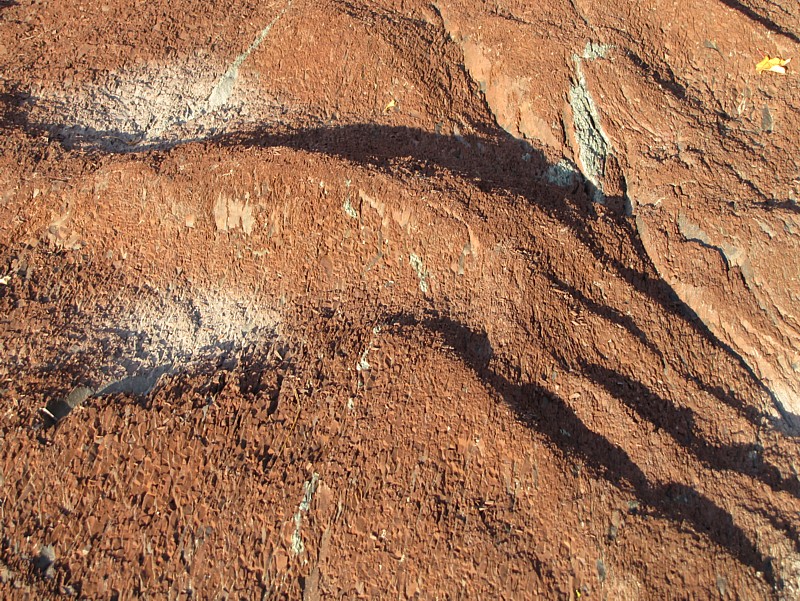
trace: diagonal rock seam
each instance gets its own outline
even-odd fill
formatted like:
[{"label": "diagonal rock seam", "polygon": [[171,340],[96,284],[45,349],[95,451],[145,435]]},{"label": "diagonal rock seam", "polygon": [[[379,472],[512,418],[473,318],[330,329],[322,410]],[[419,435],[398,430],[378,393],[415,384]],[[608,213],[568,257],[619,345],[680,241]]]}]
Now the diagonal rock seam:
[{"label": "diagonal rock seam", "polygon": [[310,509],[313,496],[317,489],[320,477],[318,473],[314,472],[311,479],[303,484],[304,492],[303,497],[293,518],[295,527],[291,537],[291,547],[292,553],[296,556],[302,554],[305,550],[305,546],[300,532],[302,527],[303,517]]},{"label": "diagonal rock seam", "polygon": [[589,90],[582,67],[582,61],[604,58],[610,46],[588,42],[582,55],[572,55],[575,66],[575,80],[569,92],[569,101],[573,117],[573,124],[577,149],[578,161],[582,174],[592,186],[593,201],[602,204],[606,201],[603,189],[603,180],[606,162],[613,149],[611,142],[602,127],[598,109]]},{"label": "diagonal rock seam", "polygon": [[244,62],[264,41],[273,27],[284,14],[288,11],[292,4],[293,0],[288,0],[286,5],[259,33],[247,49],[234,60],[219,80],[208,96],[205,107],[201,108],[200,114],[204,114],[212,111],[226,104],[232,93],[238,77],[240,67]]},{"label": "diagonal rock seam", "polygon": [[[207,79],[205,66],[188,63],[177,65],[145,65],[109,74],[105,81],[85,84],[82,93],[65,95],[64,91],[33,90],[29,99],[32,105],[31,117],[71,146],[97,147],[110,152],[127,152],[171,147],[180,143],[200,140],[226,129],[228,121],[242,107],[230,102],[243,64],[265,41],[273,28],[292,6],[294,0],[287,0],[282,9],[257,34],[248,47],[229,64],[221,76],[212,73]],[[279,103],[273,108],[267,103],[266,109],[283,108]],[[260,99],[264,113],[264,100]]]},{"label": "diagonal rock seam", "polygon": [[[184,116],[176,116],[170,119],[165,129],[177,125],[182,125],[212,112],[226,105],[232,94],[239,76],[239,70],[242,65],[259,46],[263,43],[274,26],[291,7],[293,0],[288,0],[284,7],[258,34],[249,46],[241,54],[237,56],[217,82],[210,92],[204,103],[198,108],[189,108]],[[145,138],[151,138],[160,135],[161,131],[155,132],[154,136],[148,130],[145,134]]]}]

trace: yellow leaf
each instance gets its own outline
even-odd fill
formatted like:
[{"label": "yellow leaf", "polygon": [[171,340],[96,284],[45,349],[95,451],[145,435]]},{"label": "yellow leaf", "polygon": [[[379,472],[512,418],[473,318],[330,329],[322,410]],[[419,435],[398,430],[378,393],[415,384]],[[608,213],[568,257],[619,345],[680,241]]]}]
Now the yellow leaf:
[{"label": "yellow leaf", "polygon": [[786,75],[786,64],[787,66],[792,59],[783,59],[779,57],[770,58],[767,54],[756,66],[756,73],[772,72]]},{"label": "yellow leaf", "polygon": [[385,115],[388,111],[396,106],[396,102],[395,99],[391,99],[386,106],[383,111]]}]

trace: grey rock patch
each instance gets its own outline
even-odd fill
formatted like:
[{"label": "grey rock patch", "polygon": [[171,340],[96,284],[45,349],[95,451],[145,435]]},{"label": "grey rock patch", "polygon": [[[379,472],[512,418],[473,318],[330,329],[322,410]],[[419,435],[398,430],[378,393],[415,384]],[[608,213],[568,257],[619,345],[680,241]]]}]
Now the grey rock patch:
[{"label": "grey rock patch", "polygon": [[305,546],[300,533],[303,517],[309,510],[313,496],[317,489],[319,481],[319,474],[314,472],[310,481],[304,482],[304,494],[294,518],[295,528],[292,534],[291,541],[291,547],[293,555],[301,555],[305,550]]},{"label": "grey rock patch", "polygon": [[[603,180],[606,162],[609,156],[613,151],[611,143],[602,127],[599,110],[592,97],[582,67],[583,57],[574,55],[575,71],[575,80],[569,91],[569,101],[572,111],[575,136],[578,147],[577,152],[581,170],[586,178],[593,185],[593,200],[601,204],[605,202],[605,195],[603,191]],[[589,52],[589,44],[585,53]]]},{"label": "grey rock patch", "polygon": [[728,587],[727,583],[727,579],[723,576],[718,574],[716,578],[716,585],[721,597],[726,597]]},{"label": "grey rock patch", "polygon": [[409,257],[410,264],[419,279],[419,285],[420,289],[423,293],[427,293],[429,289],[428,281],[428,272],[421,257],[412,253]]},{"label": "grey rock patch", "polygon": [[606,566],[603,560],[599,558],[596,563],[598,578],[601,583],[605,581],[607,574]]},{"label": "grey rock patch", "polygon": [[583,60],[593,60],[606,58],[610,50],[614,49],[614,45],[605,44],[598,42],[588,41],[584,49],[582,56]]},{"label": "grey rock patch", "polygon": [[543,179],[549,184],[564,188],[571,188],[579,181],[583,179],[576,165],[567,159],[563,159],[548,168],[543,175]]},{"label": "grey rock patch", "polygon": [[678,229],[687,241],[693,241],[701,243],[701,244],[711,246],[710,238],[706,232],[702,230],[699,226],[688,219],[684,213],[680,212],[677,221]]},{"label": "grey rock patch", "polygon": [[38,556],[34,560],[34,565],[42,574],[45,578],[50,579],[55,576],[55,572],[54,565],[56,558],[54,547],[51,545],[46,545],[41,548]]},{"label": "grey rock patch", "polygon": [[157,367],[144,373],[119,380],[113,381],[97,391],[96,396],[121,393],[136,396],[145,396],[153,390],[162,376],[175,372],[172,364],[165,364]]},{"label": "grey rock patch", "polygon": [[767,133],[773,133],[774,129],[774,119],[768,105],[765,105],[762,110],[761,131]]},{"label": "grey rock patch", "polygon": [[226,104],[231,96],[239,74],[239,69],[244,62],[264,41],[272,28],[292,5],[292,0],[289,0],[286,5],[272,21],[265,27],[260,32],[247,49],[234,60],[224,74],[213,88],[206,102],[203,112],[209,112],[221,107]]},{"label": "grey rock patch", "polygon": [[62,398],[51,399],[41,411],[42,415],[54,424],[59,422],[72,412],[75,408],[81,404],[94,394],[93,389],[83,386],[75,387],[66,397]]}]

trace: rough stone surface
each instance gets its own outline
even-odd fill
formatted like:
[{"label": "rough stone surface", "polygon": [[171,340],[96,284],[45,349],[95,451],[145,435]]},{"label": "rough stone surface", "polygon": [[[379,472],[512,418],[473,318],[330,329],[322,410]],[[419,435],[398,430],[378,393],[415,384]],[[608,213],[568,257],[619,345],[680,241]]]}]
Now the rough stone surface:
[{"label": "rough stone surface", "polygon": [[[800,588],[798,398],[800,224],[797,152],[800,120],[793,60],[786,76],[754,73],[762,54],[800,57],[800,16],[792,2],[651,2],[400,0],[312,2],[109,0],[93,3],[15,0],[0,2],[0,285],[0,596],[7,598],[441,598],[646,599],[738,597],[795,600]],[[98,391],[54,428],[41,428],[40,409],[80,385]],[[59,556],[40,570],[42,542],[51,542]]]}]

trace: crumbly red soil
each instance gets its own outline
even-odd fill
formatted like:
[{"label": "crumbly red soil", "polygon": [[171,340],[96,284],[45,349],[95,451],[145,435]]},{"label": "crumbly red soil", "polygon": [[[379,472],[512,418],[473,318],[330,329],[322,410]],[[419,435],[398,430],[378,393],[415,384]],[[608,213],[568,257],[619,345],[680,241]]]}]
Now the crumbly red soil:
[{"label": "crumbly red soil", "polygon": [[[708,229],[746,218],[796,223],[797,205],[762,200],[790,196],[796,78],[757,80],[780,124],[754,157],[736,149],[751,132],[745,120],[719,127],[739,90],[711,63],[728,53],[727,68],[751,69],[768,39],[787,57],[797,48],[797,10],[788,2],[715,2],[712,7],[628,2],[599,8],[578,3],[366,2],[73,2],[0,0],[0,436],[0,590],[5,598],[297,598],[792,599],[800,589],[800,455],[791,412],[777,405],[769,384],[784,377],[743,350],[750,335],[718,326],[728,313],[771,340],[793,344],[785,327],[751,304],[747,269],[685,223]],[[614,46],[615,60],[582,67],[617,152],[603,176],[604,205],[581,177],[559,187],[546,174],[563,158],[579,162],[567,107],[578,56],[589,41]],[[631,98],[641,98],[637,126],[667,134],[681,115],[693,128],[675,152],[634,139],[627,117]],[[263,42],[241,62],[233,93],[222,107],[205,104],[216,82],[273,19]],[[53,428],[39,410],[66,397],[77,385],[99,390]],[[785,285],[775,303],[789,322],[798,283],[776,268]],[[749,246],[753,265],[797,261],[791,253],[776,261],[764,246]],[[688,35],[681,26],[708,20],[717,28]],[[675,26],[686,39],[683,48],[663,39]],[[702,306],[722,307],[718,322],[708,320]],[[687,64],[707,71],[687,85]],[[40,558],[48,544],[56,557],[50,569]]]}]

